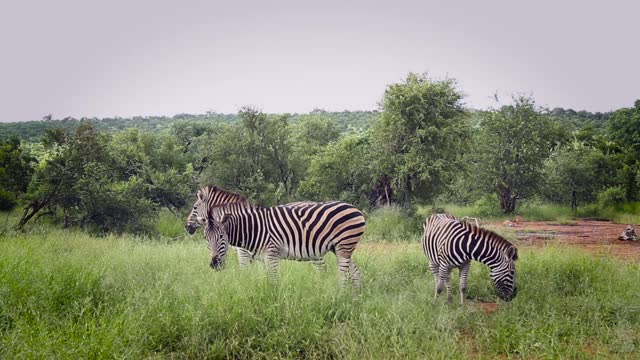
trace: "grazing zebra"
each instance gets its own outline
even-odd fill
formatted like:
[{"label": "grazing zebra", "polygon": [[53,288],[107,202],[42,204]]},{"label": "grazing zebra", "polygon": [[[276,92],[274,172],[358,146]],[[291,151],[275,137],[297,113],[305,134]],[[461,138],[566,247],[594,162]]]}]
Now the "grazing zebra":
[{"label": "grazing zebra", "polygon": [[255,206],[236,213],[225,213],[218,222],[215,212],[219,210],[225,211],[233,205],[224,205],[220,208],[210,208],[205,224],[204,233],[211,256],[211,266],[215,268],[223,264],[227,246],[230,245],[243,248],[254,254],[264,254],[267,267],[271,278],[277,278],[280,259],[290,259],[306,261],[323,258],[327,252],[334,252],[337,258],[341,286],[349,279],[356,288],[360,286],[360,272],[352,259],[352,255],[365,229],[365,221],[361,212],[351,204],[336,201],[320,203],[306,203],[302,206],[280,206],[263,208]]},{"label": "grazing zebra", "polygon": [[[212,209],[213,219],[220,221],[224,214],[221,209],[221,205],[228,205],[224,211],[233,214],[237,214],[241,212],[245,209],[254,209],[258,207],[243,196],[219,188],[215,186],[204,186],[197,191],[197,199],[193,206],[185,227],[189,234],[193,234],[199,226],[203,225],[209,210]],[[239,266],[243,268],[247,267],[254,259],[254,254],[247,250],[240,247],[236,247],[238,255]],[[311,261],[314,268],[319,271],[326,271],[326,265],[324,257],[319,259],[315,259]],[[310,202],[297,202],[283,205],[283,206],[301,208],[316,203]]]},{"label": "grazing zebra", "polygon": [[[192,210],[188,217],[185,228],[189,234],[193,234],[199,226],[203,225],[208,209],[218,207],[222,205],[232,204],[236,205],[234,211],[238,208],[252,208],[255,206],[245,198],[240,195],[222,190],[214,186],[204,186],[197,191],[197,199],[192,208]],[[247,267],[253,260],[253,254],[241,248],[237,248],[239,266],[242,268]],[[216,219],[220,219],[223,214],[215,212]]]},{"label": "grazing zebra", "polygon": [[464,302],[467,285],[467,279],[472,259],[489,265],[491,278],[496,286],[498,295],[502,299],[509,302],[517,295],[517,288],[515,284],[515,265],[514,261],[518,259],[517,249],[501,236],[491,231],[474,226],[469,223],[459,221],[450,214],[434,214],[427,218],[424,224],[423,249],[429,261],[430,270],[432,271],[436,285],[434,299],[441,293],[446,283],[448,301],[451,302],[451,289],[450,276],[453,268],[458,268],[460,275],[460,302]]}]

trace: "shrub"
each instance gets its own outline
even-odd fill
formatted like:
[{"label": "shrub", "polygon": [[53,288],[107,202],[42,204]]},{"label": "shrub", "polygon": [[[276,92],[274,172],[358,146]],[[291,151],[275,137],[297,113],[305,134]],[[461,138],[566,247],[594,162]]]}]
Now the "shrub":
[{"label": "shrub", "polygon": [[16,198],[13,194],[2,189],[0,189],[0,211],[9,211],[13,209],[17,204],[17,202]]},{"label": "shrub", "polygon": [[611,187],[599,193],[597,197],[599,206],[603,208],[611,207],[617,204],[624,202],[626,197],[625,190],[621,187],[617,186],[615,187]]},{"label": "shrub", "polygon": [[371,212],[367,220],[366,236],[366,240],[374,242],[383,241],[397,242],[398,241],[419,241],[422,228],[422,224],[424,218],[398,206],[383,206]]}]

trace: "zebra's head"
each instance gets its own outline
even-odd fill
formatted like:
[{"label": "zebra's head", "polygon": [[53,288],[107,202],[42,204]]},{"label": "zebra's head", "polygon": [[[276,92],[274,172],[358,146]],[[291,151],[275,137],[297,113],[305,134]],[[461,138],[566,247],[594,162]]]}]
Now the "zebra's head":
[{"label": "zebra's head", "polygon": [[211,256],[210,267],[215,270],[223,269],[229,241],[228,240],[227,230],[225,228],[225,223],[229,220],[229,215],[224,215],[221,222],[216,221],[210,213],[205,221],[204,232],[205,239],[207,243],[207,247]]},{"label": "zebra's head", "polygon": [[502,260],[495,266],[491,268],[491,277],[495,284],[498,295],[503,301],[510,301],[517,296],[517,287],[515,282],[516,278],[515,260],[518,259],[517,249],[511,245],[501,254]]},{"label": "zebra's head", "polygon": [[210,188],[208,187],[203,187],[197,191],[197,197],[196,201],[193,205],[185,226],[186,231],[190,234],[195,233],[196,229],[204,224],[206,217],[208,209],[208,196]]}]

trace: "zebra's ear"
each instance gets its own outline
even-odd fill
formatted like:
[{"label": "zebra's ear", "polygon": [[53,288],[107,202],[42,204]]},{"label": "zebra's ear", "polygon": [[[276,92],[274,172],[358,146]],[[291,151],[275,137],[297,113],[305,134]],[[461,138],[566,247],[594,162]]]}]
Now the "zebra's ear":
[{"label": "zebra's ear", "polygon": [[196,194],[198,199],[201,200],[202,200],[202,191],[200,188],[197,192],[197,194]]},{"label": "zebra's ear", "polygon": [[517,248],[513,247],[511,247],[507,249],[507,255],[510,259],[514,261],[518,259],[518,257]]}]

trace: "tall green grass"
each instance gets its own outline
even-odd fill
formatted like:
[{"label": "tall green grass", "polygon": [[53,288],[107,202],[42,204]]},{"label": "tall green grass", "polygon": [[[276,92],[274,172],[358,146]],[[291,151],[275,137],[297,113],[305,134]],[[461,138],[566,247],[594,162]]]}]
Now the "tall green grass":
[{"label": "tall green grass", "polygon": [[501,303],[497,312],[485,315],[476,302],[496,300],[486,267],[474,263],[470,276],[469,303],[463,306],[432,301],[433,281],[418,244],[362,244],[354,255],[364,277],[361,293],[338,288],[335,258],[330,255],[328,273],[315,273],[308,263],[284,261],[279,284],[269,282],[260,263],[242,271],[231,257],[224,271],[215,272],[208,268],[208,255],[201,239],[162,242],[111,236],[96,239],[80,232],[60,230],[0,237],[0,358],[358,358],[428,358],[435,359],[494,358],[500,356],[532,358],[636,358],[640,353],[640,265],[591,256],[569,248],[551,247],[541,250],[523,250],[518,265],[519,296],[511,303]]},{"label": "tall green grass", "polygon": [[180,239],[186,237],[185,225],[186,221],[186,217],[181,217],[168,211],[160,211],[156,225],[156,229],[161,237],[173,239]]},{"label": "tall green grass", "polygon": [[366,229],[364,237],[364,241],[369,242],[415,242],[419,240],[422,233],[422,224],[424,221],[424,216],[409,213],[400,207],[396,206],[384,206],[374,210],[367,216],[366,225]]}]

